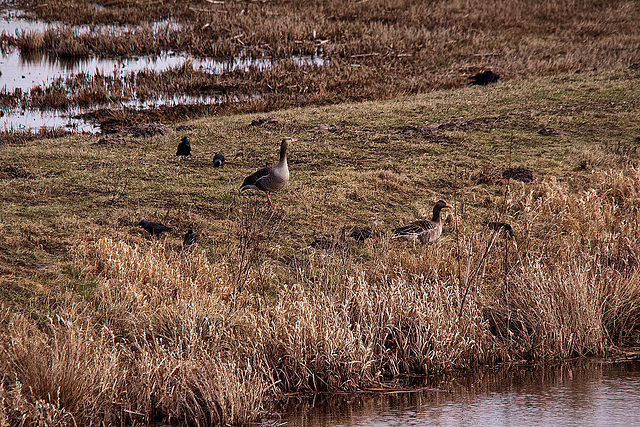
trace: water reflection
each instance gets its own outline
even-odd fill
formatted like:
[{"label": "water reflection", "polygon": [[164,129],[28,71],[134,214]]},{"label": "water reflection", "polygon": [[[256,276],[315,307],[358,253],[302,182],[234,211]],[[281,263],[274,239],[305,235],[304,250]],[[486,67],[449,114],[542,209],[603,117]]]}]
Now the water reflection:
[{"label": "water reflection", "polygon": [[80,118],[76,117],[80,112],[79,110],[59,111],[39,111],[23,110],[21,111],[15,111],[10,114],[6,114],[0,118],[0,131],[18,131],[35,130],[43,128],[54,129],[63,129],[74,132],[99,133],[100,129],[98,125]]},{"label": "water reflection", "polygon": [[[66,79],[82,73],[88,76],[104,75],[122,79],[126,76],[136,72],[145,71],[161,72],[182,67],[186,64],[191,64],[194,70],[214,74],[219,74],[239,70],[247,72],[250,68],[263,70],[274,67],[276,60],[267,57],[259,58],[250,58],[240,55],[228,60],[219,60],[211,58],[198,58],[185,53],[166,52],[157,56],[145,56],[121,59],[92,57],[84,58],[73,58],[63,59],[40,53],[35,53],[25,57],[15,49],[0,56],[0,89],[5,93],[11,93],[15,88],[19,88],[26,92],[36,86],[45,86],[49,83],[60,78]],[[294,56],[289,59],[299,66],[324,66],[326,61],[323,57],[317,55],[313,56]]]},{"label": "water reflection", "polygon": [[[195,57],[187,53],[167,51],[159,55],[127,58],[111,58],[89,57],[65,59],[39,52],[21,53],[16,47],[0,53],[0,95],[5,94],[9,100],[14,94],[29,93],[31,89],[38,87],[46,87],[59,80],[64,81],[78,75],[83,75],[89,78],[100,75],[122,80],[124,88],[129,85],[130,77],[142,71],[162,72],[187,66],[204,73],[217,74],[254,69],[262,71],[273,67],[283,60],[268,57],[252,58],[242,54],[226,60]],[[38,129],[44,127],[62,127],[68,130],[98,131],[97,127],[72,117],[89,110],[57,111],[38,112],[16,109],[14,103],[9,102],[0,108],[0,129],[6,130],[19,129]],[[120,108],[125,107],[144,108],[182,104],[214,104],[222,102],[229,102],[229,96],[208,95],[192,97],[185,95],[177,96],[159,96],[153,99],[139,99],[135,98],[115,104],[95,105],[94,107]],[[60,23],[48,23],[25,19],[20,11],[8,10],[0,14],[0,33],[13,34],[21,32],[41,32],[54,27],[65,27]],[[325,66],[328,60],[318,54],[294,56],[286,59],[299,66]],[[126,26],[97,25],[71,27],[75,32],[80,33],[92,31],[118,33],[133,30]],[[170,29],[180,29],[182,25],[172,20],[144,24],[152,31],[166,31]],[[237,101],[246,100],[256,96],[235,95]]]},{"label": "water reflection", "polygon": [[322,396],[306,399],[292,399],[282,408],[285,414],[280,420],[266,424],[283,424],[289,426],[410,426],[414,425],[467,426],[640,426],[640,410],[637,405],[640,400],[640,362],[619,364],[591,364],[567,367],[525,369],[511,369],[507,371],[482,373],[473,378],[453,380],[439,384],[437,389],[411,393],[403,392],[370,395]]},{"label": "water reflection", "polygon": [[[13,9],[8,9],[0,12],[0,33],[4,33],[8,35],[14,35],[23,31],[28,33],[33,32],[43,32],[49,29],[71,28],[78,34],[86,34],[90,32],[106,34],[111,33],[120,33],[134,30],[134,27],[128,25],[106,24],[80,25],[69,26],[59,21],[46,22],[34,19],[28,19],[26,13],[22,11]],[[182,24],[174,19],[169,19],[147,23],[143,23],[140,25],[152,31],[166,31],[173,30],[178,31],[184,28]],[[94,5],[101,8],[104,6],[96,5]]]}]

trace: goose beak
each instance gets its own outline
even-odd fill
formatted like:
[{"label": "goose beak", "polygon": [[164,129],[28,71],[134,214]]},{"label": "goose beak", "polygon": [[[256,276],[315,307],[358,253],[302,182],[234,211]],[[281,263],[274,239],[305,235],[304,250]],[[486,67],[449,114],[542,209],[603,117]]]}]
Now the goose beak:
[{"label": "goose beak", "polygon": [[454,208],[449,204],[448,203],[443,207],[448,208]]}]

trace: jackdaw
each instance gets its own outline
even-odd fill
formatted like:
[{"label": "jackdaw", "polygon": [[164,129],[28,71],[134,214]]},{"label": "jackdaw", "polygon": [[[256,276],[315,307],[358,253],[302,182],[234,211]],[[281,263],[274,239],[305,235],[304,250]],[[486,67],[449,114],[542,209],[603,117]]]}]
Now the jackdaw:
[{"label": "jackdaw", "polygon": [[166,231],[170,231],[173,229],[172,228],[164,226],[164,225],[152,222],[146,220],[142,220],[141,222],[136,225],[139,226],[143,228],[148,232],[155,236],[160,236],[161,233]]},{"label": "jackdaw", "polygon": [[191,150],[190,141],[189,137],[184,136],[178,146],[176,154],[177,156],[181,156],[185,157],[191,155]]}]

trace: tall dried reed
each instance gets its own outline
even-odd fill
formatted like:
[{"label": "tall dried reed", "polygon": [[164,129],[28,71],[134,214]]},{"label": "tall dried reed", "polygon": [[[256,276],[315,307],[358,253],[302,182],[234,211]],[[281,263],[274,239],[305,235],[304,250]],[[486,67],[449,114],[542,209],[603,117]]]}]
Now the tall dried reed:
[{"label": "tall dried reed", "polygon": [[[637,229],[640,171],[629,167],[621,171],[594,171],[585,190],[578,192],[552,179],[531,186],[513,186],[506,207],[518,231],[514,240],[492,232],[460,231],[461,247],[447,237],[435,245],[417,248],[383,238],[357,247],[312,251],[304,262],[267,265],[229,257],[213,261],[204,248],[179,252],[161,241],[139,245],[105,238],[78,247],[74,255],[86,278],[99,278],[93,294],[85,299],[65,298],[47,312],[6,312],[0,320],[0,366],[2,370],[0,417],[13,423],[21,412],[31,422],[48,419],[51,424],[176,421],[197,424],[244,424],[258,419],[267,398],[285,391],[362,389],[406,373],[431,373],[472,368],[481,364],[522,359],[540,361],[579,356],[602,356],[637,339],[640,298]],[[262,237],[242,240],[243,245],[264,245],[265,226],[287,227],[280,219],[268,222],[246,209],[237,235],[253,230]],[[504,245],[511,247],[511,261],[504,262]],[[469,264],[468,273],[459,274],[458,264]]]}]

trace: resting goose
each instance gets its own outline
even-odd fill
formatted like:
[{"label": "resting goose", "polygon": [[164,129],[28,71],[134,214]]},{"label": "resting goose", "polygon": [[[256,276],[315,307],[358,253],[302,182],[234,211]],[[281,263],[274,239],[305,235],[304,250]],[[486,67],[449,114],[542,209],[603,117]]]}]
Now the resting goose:
[{"label": "resting goose", "polygon": [[278,164],[260,169],[251,175],[246,177],[240,189],[241,192],[247,189],[257,189],[265,192],[267,196],[269,204],[274,207],[270,197],[271,193],[279,190],[286,185],[289,179],[289,171],[287,162],[286,151],[289,144],[297,141],[296,139],[288,138],[284,138],[281,143],[280,152],[280,159]]},{"label": "resting goose", "polygon": [[431,220],[418,220],[393,230],[393,238],[398,238],[413,241],[418,241],[421,243],[432,243],[439,239],[442,232],[442,224],[440,212],[443,208],[449,208],[453,207],[442,200],[439,200],[435,205],[433,209],[433,216]]}]

